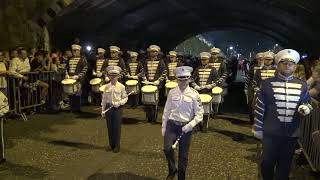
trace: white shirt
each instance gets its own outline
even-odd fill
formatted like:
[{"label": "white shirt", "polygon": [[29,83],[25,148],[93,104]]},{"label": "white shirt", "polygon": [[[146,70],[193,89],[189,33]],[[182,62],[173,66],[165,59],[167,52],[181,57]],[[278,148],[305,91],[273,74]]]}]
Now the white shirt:
[{"label": "white shirt", "polygon": [[[6,77],[0,77],[0,88],[7,88],[7,84]],[[0,71],[3,72],[7,71],[6,67],[4,62],[0,62]]]},{"label": "white shirt", "polygon": [[9,69],[9,71],[20,73],[23,73],[30,72],[31,69],[29,59],[27,58],[24,60],[19,59],[21,58],[13,58],[11,61]]},{"label": "white shirt", "polygon": [[118,82],[114,85],[111,84],[111,82],[105,86],[104,92],[102,97],[102,101],[101,106],[102,104],[102,109],[105,110],[106,104],[114,104],[111,102],[120,102],[120,105],[124,105],[127,101],[128,99],[126,91],[124,85]]},{"label": "white shirt", "polygon": [[189,87],[187,87],[182,93],[179,87],[179,86],[169,91],[168,96],[164,110],[162,120],[163,118],[163,127],[165,127],[167,122],[169,119],[171,120],[188,123],[189,121],[193,128],[194,127],[200,122],[203,120],[203,114],[204,112],[202,104],[199,95],[199,93],[195,90]]}]

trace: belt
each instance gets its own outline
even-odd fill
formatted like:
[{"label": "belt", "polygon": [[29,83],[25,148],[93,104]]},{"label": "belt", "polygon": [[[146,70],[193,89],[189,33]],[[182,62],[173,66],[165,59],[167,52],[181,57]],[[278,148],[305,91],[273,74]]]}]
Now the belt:
[{"label": "belt", "polygon": [[187,124],[188,123],[190,122],[183,122],[172,120],[168,120],[170,121],[174,124],[179,126],[183,126]]}]

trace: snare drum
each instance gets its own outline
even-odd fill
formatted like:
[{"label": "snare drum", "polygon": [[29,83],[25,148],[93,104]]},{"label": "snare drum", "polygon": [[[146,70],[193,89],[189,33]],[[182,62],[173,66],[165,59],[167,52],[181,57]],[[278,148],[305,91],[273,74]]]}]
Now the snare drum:
[{"label": "snare drum", "polygon": [[221,97],[223,90],[221,87],[214,87],[212,90],[212,100],[213,104],[220,104],[221,102],[222,97],[221,99]]},{"label": "snare drum", "polygon": [[103,85],[99,88],[99,92],[101,93],[105,93],[104,92],[106,85],[107,84]]},{"label": "snare drum", "polygon": [[125,82],[127,90],[128,93],[133,92],[133,94],[138,94],[139,90],[138,80],[129,80]]},{"label": "snare drum", "polygon": [[99,91],[99,87],[100,88],[102,82],[101,78],[95,78],[91,80],[89,81],[91,82],[89,82],[91,86],[92,91],[96,93],[100,92]]},{"label": "snare drum", "polygon": [[146,104],[157,105],[159,96],[158,94],[158,90],[157,86],[150,85],[146,85],[141,88],[142,96],[142,103]]},{"label": "snare drum", "polygon": [[169,81],[171,82],[167,82],[165,85],[165,96],[167,96],[170,90],[178,86],[178,83],[173,81]]},{"label": "snare drum", "polygon": [[203,107],[204,111],[204,114],[210,114],[212,110],[212,97],[210,95],[206,94],[199,94]]},{"label": "snare drum", "polygon": [[77,80],[71,79],[65,79],[61,81],[61,82],[63,86],[63,90],[66,94],[71,95],[76,94],[78,91],[78,87],[76,81]]}]

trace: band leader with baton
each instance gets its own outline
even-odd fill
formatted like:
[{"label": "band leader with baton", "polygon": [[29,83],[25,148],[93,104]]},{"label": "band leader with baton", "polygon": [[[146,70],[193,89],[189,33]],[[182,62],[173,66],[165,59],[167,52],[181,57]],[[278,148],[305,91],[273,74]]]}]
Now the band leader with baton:
[{"label": "band leader with baton", "polygon": [[[118,79],[121,73],[121,68],[118,66],[111,66],[107,67],[107,73],[110,80],[110,83],[107,84],[104,90],[103,96],[102,99],[102,111],[101,115],[106,118],[108,132],[109,142],[110,147],[114,153],[116,153],[120,151],[120,139],[121,133],[122,111],[122,107],[128,100],[128,96],[125,89],[125,86],[119,82],[118,83]],[[109,108],[111,108],[107,111],[105,110]]]},{"label": "band leader with baton", "polygon": [[[168,162],[168,167],[169,171],[168,175],[166,179],[169,180],[173,179],[178,172],[178,180],[184,180],[185,176],[188,158],[188,153],[192,135],[192,129],[199,123],[203,120],[203,114],[204,112],[198,92],[189,86],[190,81],[190,77],[193,69],[187,66],[181,66],[176,68],[176,74],[178,85],[177,87],[169,91],[168,97],[166,103],[163,114],[162,131],[162,136],[164,136],[164,153]],[[174,154],[174,149],[179,141],[179,152],[178,169],[176,168]]]}]

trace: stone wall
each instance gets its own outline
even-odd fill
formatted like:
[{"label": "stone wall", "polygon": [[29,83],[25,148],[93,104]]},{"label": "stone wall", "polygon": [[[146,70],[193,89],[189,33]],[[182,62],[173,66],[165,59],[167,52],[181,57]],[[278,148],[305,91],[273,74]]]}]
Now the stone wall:
[{"label": "stone wall", "polygon": [[0,48],[1,50],[13,48],[17,46],[34,47],[43,47],[49,42],[44,42],[49,39],[46,35],[47,31],[45,27],[44,28],[38,25],[37,21],[42,15],[46,13],[47,8],[55,1],[51,0],[1,0],[0,3]]}]

